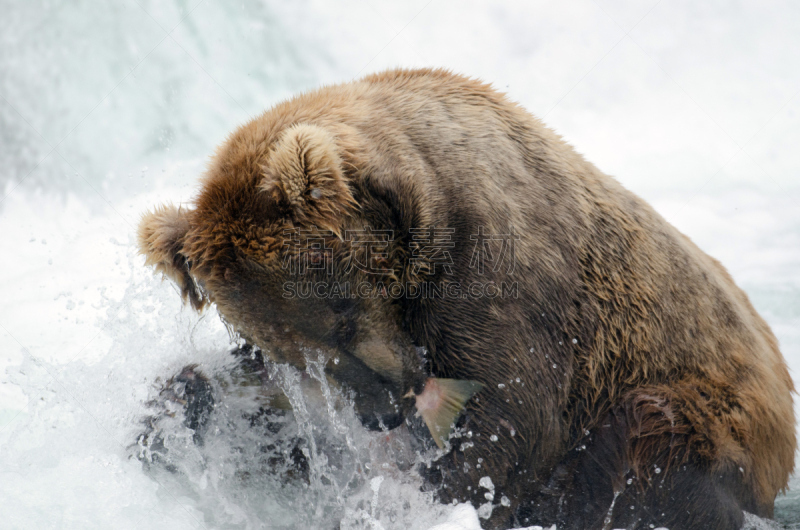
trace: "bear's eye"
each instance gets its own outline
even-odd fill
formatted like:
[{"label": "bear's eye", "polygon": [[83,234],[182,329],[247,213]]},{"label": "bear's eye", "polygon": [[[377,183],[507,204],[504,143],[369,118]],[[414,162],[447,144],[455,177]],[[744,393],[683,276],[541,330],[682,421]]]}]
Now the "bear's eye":
[{"label": "bear's eye", "polygon": [[335,313],[340,315],[354,311],[355,304],[351,300],[346,298],[333,297],[329,299],[329,303],[331,310]]},{"label": "bear's eye", "polygon": [[357,329],[355,321],[351,319],[347,318],[338,322],[327,338],[330,345],[340,349],[346,349],[355,337]]}]

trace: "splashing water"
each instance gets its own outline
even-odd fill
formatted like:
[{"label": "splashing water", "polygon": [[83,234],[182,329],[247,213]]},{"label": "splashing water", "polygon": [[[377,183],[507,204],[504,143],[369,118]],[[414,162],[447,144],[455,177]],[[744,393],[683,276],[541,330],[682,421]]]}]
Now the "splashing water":
[{"label": "splashing water", "polygon": [[[19,365],[6,369],[11,384],[24,388],[28,404],[14,419],[14,427],[0,432],[4,462],[0,470],[0,505],[17,527],[42,527],[57,519],[66,527],[101,528],[336,528],[428,528],[443,521],[452,508],[435,503],[432,494],[421,492],[422,481],[412,467],[429,461],[435,454],[415,451],[405,426],[390,432],[370,432],[360,425],[349,396],[327,382],[320,352],[306,351],[309,366],[304,372],[285,365],[265,365],[266,385],[243,385],[231,378],[239,363],[230,353],[230,336],[213,310],[199,316],[181,308],[170,284],[151,279],[130,252],[130,283],[121,298],[103,297],[100,327],[112,338],[107,353],[94,362],[72,361],[60,365],[25,354]],[[216,402],[199,444],[185,422],[182,402],[163,398],[171,377],[190,364],[210,378]],[[264,391],[285,395],[292,410],[274,410],[264,407]],[[145,443],[142,434],[149,431],[157,443]],[[298,471],[297,460],[306,462]]]},{"label": "splashing water", "polygon": [[[428,462],[433,455],[414,452],[407,429],[401,427],[391,432],[370,432],[361,426],[349,397],[330,384],[324,373],[325,360],[319,352],[305,350],[307,368],[302,372],[287,365],[266,364],[266,378],[288,398],[291,411],[274,411],[257,418],[253,392],[243,394],[236,384],[227,389],[216,383],[219,399],[209,422],[203,445],[192,443],[192,432],[183,424],[179,413],[159,426],[166,440],[168,466],[149,466],[149,473],[159,482],[163,481],[196,498],[206,521],[216,527],[232,524],[255,528],[269,521],[271,526],[294,528],[428,528],[444,516],[448,508],[436,504],[431,494],[421,492],[422,482],[411,466]],[[207,365],[211,373],[222,371],[221,379],[235,368],[229,360]],[[291,459],[299,447],[306,469],[297,472]]]}]

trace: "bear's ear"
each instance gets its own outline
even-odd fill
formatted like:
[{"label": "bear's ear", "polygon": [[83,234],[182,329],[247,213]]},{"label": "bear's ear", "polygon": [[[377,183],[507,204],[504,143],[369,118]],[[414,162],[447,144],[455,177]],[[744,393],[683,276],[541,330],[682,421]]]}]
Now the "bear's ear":
[{"label": "bear's ear", "polygon": [[341,217],[351,211],[356,204],[345,177],[341,155],[335,139],[329,132],[318,126],[300,123],[287,130],[271,153],[265,166],[263,179],[259,188],[278,204],[287,209],[295,222],[305,224],[312,224],[341,236]]},{"label": "bear's ear", "polygon": [[190,265],[186,257],[182,252],[184,241],[190,226],[186,211],[172,205],[161,205],[152,212],[148,212],[143,216],[138,229],[138,242],[140,253],[146,256],[145,265],[154,265],[156,270],[173,281],[179,287],[184,302],[188,299],[193,307],[197,310],[204,308],[205,300],[190,273]]}]

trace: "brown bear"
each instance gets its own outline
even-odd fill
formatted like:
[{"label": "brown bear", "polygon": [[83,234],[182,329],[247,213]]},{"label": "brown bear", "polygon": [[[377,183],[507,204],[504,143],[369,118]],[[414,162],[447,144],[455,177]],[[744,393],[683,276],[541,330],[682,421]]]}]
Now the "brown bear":
[{"label": "brown bear", "polygon": [[[195,309],[212,302],[228,325],[274,360],[304,367],[309,347],[324,356],[329,376],[354,392],[355,407],[366,425],[380,430],[398,427],[413,411],[446,406],[456,411],[453,434],[430,432],[448,451],[422,474],[443,502],[462,500],[493,507],[487,526],[557,523],[558,528],[740,528],[744,511],[768,518],[792,471],[796,443],[791,380],[774,336],[726,271],[644,202],[584,159],[542,123],[487,84],[441,70],[392,70],[295,96],[236,130],[215,153],[192,208],[163,206],[143,217],[138,242],[149,263],[175,281]],[[444,381],[474,385],[454,398]]]}]

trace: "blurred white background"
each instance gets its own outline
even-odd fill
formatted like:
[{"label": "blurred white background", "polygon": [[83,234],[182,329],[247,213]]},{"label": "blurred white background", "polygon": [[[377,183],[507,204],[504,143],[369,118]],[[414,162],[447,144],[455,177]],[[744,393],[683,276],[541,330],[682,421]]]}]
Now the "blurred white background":
[{"label": "blurred white background", "polygon": [[[391,67],[441,66],[490,81],[547,123],[600,168],[652,203],[665,217],[726,266],[776,332],[797,381],[800,368],[800,3],[787,1],[572,0],[568,1],[294,1],[148,0],[4,2],[0,1],[0,412],[0,510],[14,528],[125,528],[143,524],[199,527],[182,511],[202,511],[198,499],[169,500],[124,458],[123,441],[153,378],[224,342],[219,333],[199,347],[193,336],[196,322],[182,311],[170,287],[151,277],[132,246],[141,211],[161,201],[189,201],[208,156],[233,128],[294,93]],[[120,306],[153,318],[128,318]],[[130,491],[149,487],[153,496],[137,496]],[[791,496],[778,506],[785,511],[796,502]],[[148,292],[160,292],[154,311]]]}]

